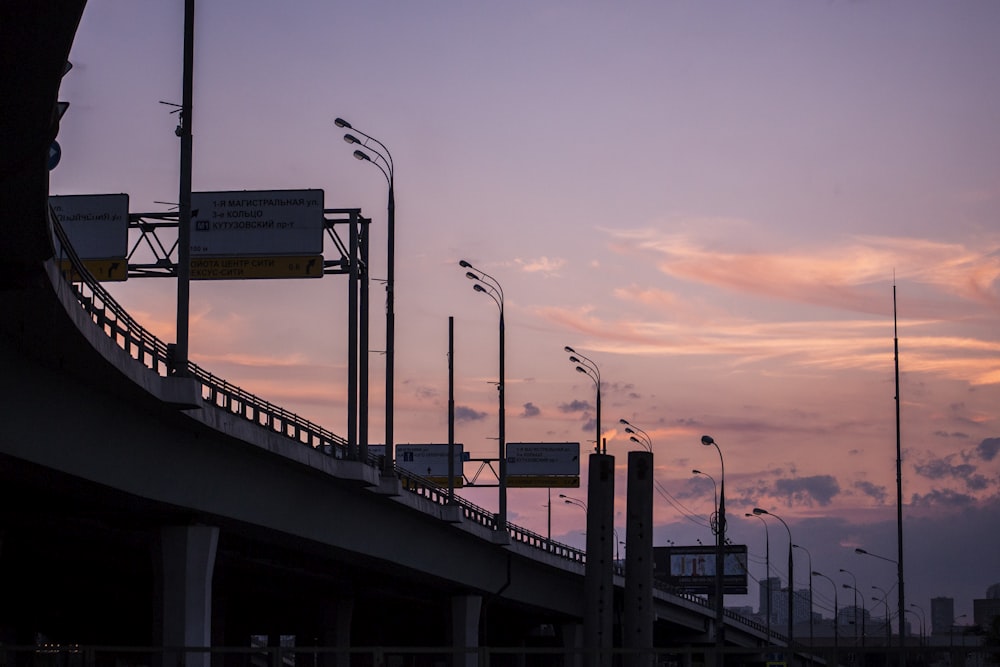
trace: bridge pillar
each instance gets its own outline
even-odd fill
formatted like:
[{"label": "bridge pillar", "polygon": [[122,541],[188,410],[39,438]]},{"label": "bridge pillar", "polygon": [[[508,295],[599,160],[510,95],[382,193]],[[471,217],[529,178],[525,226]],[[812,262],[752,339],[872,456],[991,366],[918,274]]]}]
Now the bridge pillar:
[{"label": "bridge pillar", "polygon": [[563,667],[583,667],[583,662],[581,650],[583,646],[583,628],[582,624],[576,623],[566,623],[561,626],[562,644],[563,648],[567,650],[566,657],[563,663]]},{"label": "bridge pillar", "polygon": [[[219,529],[212,526],[163,526],[160,531],[161,549],[162,623],[162,645],[168,647],[211,647],[212,584]],[[171,660],[165,655],[163,664],[189,667],[210,667],[211,655],[207,652],[188,652]]]},{"label": "bridge pillar", "polygon": [[584,638],[587,659],[586,664],[591,667],[610,667],[613,643],[614,567],[614,457],[606,454],[591,453],[589,457],[586,549],[585,579]]},{"label": "bridge pillar", "polygon": [[[324,601],[323,608],[322,645],[326,647],[334,647],[338,649],[347,649],[351,647],[351,628],[355,599],[348,597]],[[351,654],[346,650],[342,652],[321,654],[320,663],[322,667],[349,667]]]},{"label": "bridge pillar", "polygon": [[653,663],[653,627],[654,623],[653,602],[653,453],[648,451],[629,451],[628,456],[626,525],[626,548],[623,646],[638,652],[626,654],[626,667],[650,667]]},{"label": "bridge pillar", "polygon": [[453,667],[476,667],[479,663],[478,651],[472,651],[468,649],[479,649],[479,629],[483,598],[479,595],[453,596],[451,600],[452,632],[452,646],[456,651],[452,663]]}]

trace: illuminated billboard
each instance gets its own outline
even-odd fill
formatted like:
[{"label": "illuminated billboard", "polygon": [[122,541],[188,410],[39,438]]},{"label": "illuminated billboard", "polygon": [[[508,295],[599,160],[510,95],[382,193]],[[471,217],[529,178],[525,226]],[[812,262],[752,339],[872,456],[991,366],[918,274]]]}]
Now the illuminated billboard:
[{"label": "illuminated billboard", "polygon": [[[716,546],[712,545],[688,546],[654,547],[654,578],[664,583],[690,593],[701,594],[711,594],[715,589]],[[723,588],[725,594],[747,594],[747,545],[725,545],[725,552],[723,578]]]}]

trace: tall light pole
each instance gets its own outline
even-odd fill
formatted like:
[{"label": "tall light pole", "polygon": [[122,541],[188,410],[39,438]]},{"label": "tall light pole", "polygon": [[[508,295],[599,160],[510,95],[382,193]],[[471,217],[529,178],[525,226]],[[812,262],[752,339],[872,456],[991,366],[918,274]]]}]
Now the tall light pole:
[{"label": "tall light pole", "polygon": [[[904,631],[903,627],[905,623],[905,619],[904,615],[905,607],[901,606],[898,619],[899,627],[899,634],[900,650],[903,651],[905,646],[904,639]],[[899,564],[896,560],[872,553],[862,548],[856,548],[855,551],[857,554],[870,556],[894,564],[898,566]],[[897,586],[902,586],[902,580],[898,579]],[[891,642],[891,629],[888,633]],[[902,599],[899,603],[902,604]]]},{"label": "tall light pole", "polygon": [[769,645],[772,641],[771,630],[771,600],[772,596],[770,570],[769,545],[769,533],[767,521],[760,516],[752,513],[746,513],[744,516],[756,518],[764,524],[765,532],[765,543],[766,547],[765,558],[766,569],[765,584],[767,597],[766,614],[766,629]]},{"label": "tall light pole", "polygon": [[337,127],[352,130],[364,139],[359,139],[354,134],[346,133],[343,138],[348,144],[357,144],[374,154],[374,158],[362,149],[355,150],[353,154],[356,159],[374,164],[383,173],[388,185],[387,220],[387,263],[386,288],[386,351],[385,408],[385,454],[383,458],[383,473],[392,474],[394,453],[393,417],[394,413],[394,244],[395,231],[394,166],[390,152],[381,141],[355,128],[347,121],[338,117],[333,121]]},{"label": "tall light pole", "polygon": [[[841,573],[845,573],[851,576],[853,582],[853,586],[848,586],[844,583],[844,588],[851,588],[855,591],[853,611],[854,619],[854,632],[855,646],[858,646],[858,634],[859,630],[858,623],[858,613],[857,583],[856,576],[848,570],[842,568],[838,570]],[[863,635],[863,627],[862,629],[862,637]]]},{"label": "tall light pole", "polygon": [[[883,594],[881,598],[872,597],[872,601],[881,602],[885,605],[885,624],[887,648],[891,646],[891,614],[888,602],[888,591],[873,585],[872,589],[877,591]],[[886,655],[888,662],[888,652]],[[903,619],[899,622],[902,623]]]},{"label": "tall light pole", "polygon": [[[812,649],[814,642],[813,604],[813,594],[812,577],[810,577],[809,584],[809,618],[810,640],[810,649]],[[797,544],[792,544],[793,548],[797,548],[803,550],[807,554],[809,571],[812,572],[811,555],[808,549]]]},{"label": "tall light pole", "polygon": [[718,519],[717,515],[718,503],[718,489],[714,477],[707,473],[698,469],[694,469],[690,472],[695,475],[702,475],[710,479],[713,485],[713,515],[710,519],[710,525],[714,533],[715,532]]},{"label": "tall light pole", "polygon": [[911,603],[910,606],[920,611],[919,617],[920,619],[920,634],[921,632],[920,638],[921,646],[923,646],[925,637],[925,613],[921,606],[915,603]]},{"label": "tall light pole", "polygon": [[[861,628],[861,647],[864,648],[866,641],[867,610],[864,601],[864,594],[859,591],[855,585],[843,584],[843,588],[848,589],[853,589],[855,593],[855,605],[857,605],[858,598],[858,594],[862,595],[860,598],[862,615]],[[857,619],[857,606],[855,606],[855,619]],[[856,630],[857,633],[857,620],[855,620]]]},{"label": "tall light pole", "polygon": [[466,272],[466,277],[474,281],[473,289],[490,297],[495,303],[499,310],[499,369],[498,392],[499,405],[498,420],[499,451],[498,455],[499,471],[499,495],[498,530],[507,532],[507,465],[505,453],[505,335],[504,312],[504,295],[499,282],[487,273],[475,267],[465,260],[458,262],[462,268],[472,269]]},{"label": "tall light pole", "polygon": [[570,354],[569,361],[576,364],[576,370],[581,373],[586,374],[595,383],[596,389],[596,430],[595,453],[602,454],[606,454],[606,444],[602,448],[601,438],[602,434],[601,425],[601,379],[599,369],[595,362],[583,355],[577,352],[571,347],[565,345],[564,350]]},{"label": "tall light pole", "polygon": [[726,523],[724,486],[725,482],[724,461],[721,449],[713,438],[708,435],[703,435],[700,441],[703,446],[714,446],[719,454],[720,462],[720,477],[716,529],[715,589],[716,632],[717,662],[720,666],[723,661],[723,650],[725,642],[724,601],[724,572]]},{"label": "tall light pole", "polygon": [[838,597],[838,592],[836,583],[829,577],[817,571],[812,571],[810,575],[823,578],[830,582],[833,587],[834,595],[834,659],[833,664],[835,665],[839,664],[837,660],[837,655],[839,647],[839,620]]},{"label": "tall light pole", "polygon": [[785,528],[788,535],[789,544],[788,551],[788,619],[787,624],[788,644],[790,648],[793,644],[794,630],[794,604],[793,543],[790,529],[787,523],[777,515],[761,508],[753,508],[753,513],[759,515],[764,515],[771,516],[780,521]]}]

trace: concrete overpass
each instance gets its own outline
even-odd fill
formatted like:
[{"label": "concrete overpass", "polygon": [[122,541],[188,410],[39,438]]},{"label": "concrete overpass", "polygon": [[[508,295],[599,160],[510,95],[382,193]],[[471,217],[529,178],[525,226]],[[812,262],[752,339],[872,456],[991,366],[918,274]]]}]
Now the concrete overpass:
[{"label": "concrete overpass", "polygon": [[[53,110],[62,71],[84,3],[44,1],[5,4],[0,43],[6,62],[25,62],[24,69],[5,68],[0,93],[4,121],[0,151],[0,363],[0,406],[0,591],[0,644],[31,645],[41,638],[62,643],[165,646],[247,646],[249,635],[295,635],[299,642],[323,646],[520,646],[547,642],[579,646],[585,554],[515,526],[496,526],[494,515],[464,501],[449,505],[439,489],[399,471],[387,476],[367,462],[342,459],[344,440],[197,367],[186,378],[167,376],[167,346],[144,330],[95,281],[68,282],[58,269],[52,239],[56,231],[47,208],[47,151],[56,131]],[[702,599],[659,591],[655,595],[655,644],[662,647],[711,645],[713,613]],[[762,627],[735,616],[727,619],[727,642],[752,650],[765,641]],[[624,581],[616,576],[617,598]]]}]

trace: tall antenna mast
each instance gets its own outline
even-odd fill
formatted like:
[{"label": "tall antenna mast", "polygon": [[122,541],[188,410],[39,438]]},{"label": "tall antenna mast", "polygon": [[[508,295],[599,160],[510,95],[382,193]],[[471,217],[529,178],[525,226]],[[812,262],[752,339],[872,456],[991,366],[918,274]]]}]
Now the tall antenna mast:
[{"label": "tall antenna mast", "polygon": [[903,509],[901,451],[900,407],[899,384],[899,361],[895,279],[893,285],[894,360],[895,372],[896,443],[897,528],[897,565],[898,599],[899,655],[899,667],[905,667],[905,610],[903,548]]}]

